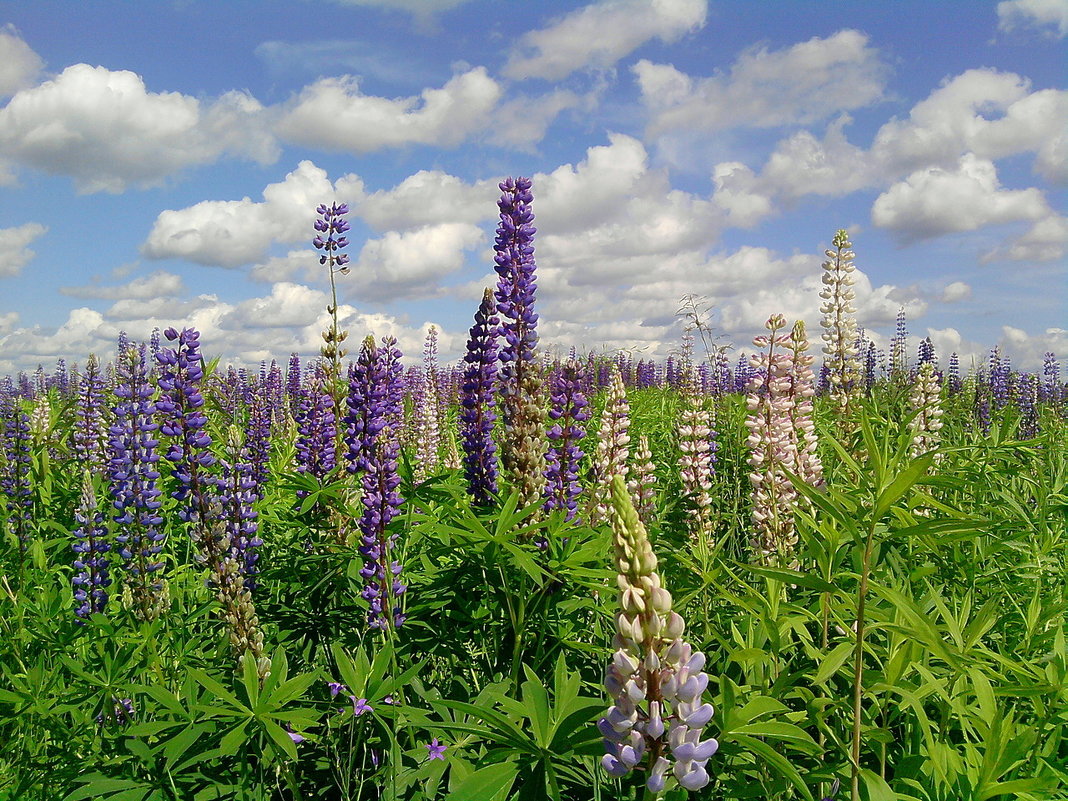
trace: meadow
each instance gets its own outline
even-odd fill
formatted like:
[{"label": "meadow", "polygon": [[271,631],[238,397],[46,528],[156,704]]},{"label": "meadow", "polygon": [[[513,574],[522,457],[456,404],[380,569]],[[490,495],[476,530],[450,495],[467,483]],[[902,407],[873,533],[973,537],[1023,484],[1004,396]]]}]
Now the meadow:
[{"label": "meadow", "polygon": [[[439,365],[433,328],[422,354],[402,354],[390,337],[352,342],[333,316],[319,360],[285,359],[252,370],[224,365],[192,329],[156,331],[144,345],[121,336],[114,359],[0,378],[0,482],[4,519],[0,568],[0,800],[383,799],[470,801],[628,799],[995,801],[1068,799],[1068,390],[1050,353],[1040,374],[1017,372],[995,348],[988,363],[962,370],[955,354],[906,353],[905,318],[885,354],[858,329],[851,301],[852,246],[843,230],[826,255],[820,337],[774,314],[741,361],[712,338],[695,298],[687,299],[689,332],[665,363],[605,352],[547,356],[538,347],[532,197],[529,180],[502,182],[494,291],[485,291],[462,363]],[[314,243],[332,284],[346,273],[344,205],[320,206]]]}]

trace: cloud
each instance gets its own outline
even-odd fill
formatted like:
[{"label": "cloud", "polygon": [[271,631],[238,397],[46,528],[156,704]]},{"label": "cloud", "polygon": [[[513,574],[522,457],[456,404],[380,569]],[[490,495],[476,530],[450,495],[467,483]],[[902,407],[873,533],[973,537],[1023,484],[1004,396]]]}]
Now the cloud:
[{"label": "cloud", "polygon": [[362,248],[351,275],[350,296],[371,300],[423,297],[434,294],[441,278],[456,272],[464,266],[466,252],[486,241],[485,233],[478,227],[469,223],[444,223],[401,232],[389,231],[383,237],[367,241]]},{"label": "cloud", "polygon": [[967,153],[953,170],[931,167],[912,173],[903,181],[896,183],[878,197],[872,206],[871,219],[876,226],[893,230],[906,242],[954,232],[972,231],[988,225],[1023,220],[1040,220],[1052,213],[1039,189],[1009,190],[1001,188],[994,163]]},{"label": "cloud", "polygon": [[948,284],[943,288],[940,299],[946,303],[954,303],[971,298],[972,294],[972,289],[970,285],[961,281],[955,281]]},{"label": "cloud", "polygon": [[444,223],[479,223],[496,216],[495,204],[501,193],[495,181],[484,181],[468,184],[457,177],[438,170],[419,170],[389,190],[379,190],[364,194],[351,204],[354,212],[376,230],[403,230]]},{"label": "cloud", "polygon": [[36,254],[28,247],[33,241],[47,232],[48,228],[38,223],[32,222],[16,227],[0,229],[0,277],[10,277],[18,275],[24,266],[32,260]]},{"label": "cloud", "polygon": [[60,75],[35,87],[19,91],[0,112],[0,152],[11,159],[51,174],[71,175],[79,192],[122,192],[127,185],[152,186],[160,184],[164,178],[186,167],[212,163],[225,153],[251,159],[265,165],[278,157],[277,145],[264,126],[264,108],[250,95],[231,91],[209,104],[176,92],[155,93],[147,91],[142,79],[135,73],[79,64],[66,68]]},{"label": "cloud", "polygon": [[707,0],[606,0],[583,7],[557,19],[547,27],[525,33],[503,69],[504,76],[514,79],[541,78],[549,80],[559,80],[584,67],[609,68],[646,42],[656,38],[667,44],[673,43],[687,33],[704,25],[707,13]]},{"label": "cloud", "polygon": [[743,52],[726,74],[694,79],[670,65],[641,60],[632,69],[637,78],[643,102],[650,114],[647,137],[656,137],[667,132],[703,133],[738,128],[763,128],[812,123],[832,116],[840,111],[865,107],[882,98],[886,69],[865,33],[846,29],[825,38],[816,37],[785,49],[769,52],[764,46]]},{"label": "cloud", "polygon": [[452,77],[441,89],[426,89],[417,97],[392,99],[361,94],[357,77],[348,76],[324,78],[304,88],[283,112],[275,128],[279,136],[294,144],[352,153],[358,155],[387,148],[415,144],[455,147],[489,125],[491,113],[502,95],[502,89],[487,73],[484,67],[477,67]]},{"label": "cloud", "polygon": [[21,37],[16,28],[11,23],[0,27],[0,97],[9,96],[33,83],[43,66],[43,61]]},{"label": "cloud", "polygon": [[593,96],[583,97],[568,90],[558,89],[550,93],[534,97],[519,95],[502,104],[494,114],[492,143],[528,151],[536,144],[543,140],[549,126],[563,111],[583,105],[591,106],[594,101]]},{"label": "cloud", "polygon": [[336,187],[332,185],[325,171],[306,159],[281,182],[270,184],[263,190],[263,202],[256,202],[247,197],[236,201],[207,200],[181,210],[166,210],[159,214],[141,250],[148,259],[181,258],[205,265],[235,267],[264,259],[272,242],[293,242],[310,238],[317,204],[333,202],[336,196],[343,201],[348,200],[349,192],[362,193],[362,183],[351,176],[339,180]]},{"label": "cloud", "polygon": [[1013,365],[1019,369],[1035,372],[1041,369],[1044,353],[1051,352],[1061,357],[1068,352],[1068,330],[1058,327],[1051,327],[1038,334],[1031,334],[1024,330],[1006,325],[1001,327],[1002,335],[999,343],[1002,347],[1002,351],[1011,358]]},{"label": "cloud", "polygon": [[1026,232],[1002,247],[994,249],[983,256],[981,260],[987,262],[1002,260],[1029,262],[1047,262],[1056,261],[1063,258],[1068,250],[1068,218],[1051,213],[1048,217],[1039,220]]},{"label": "cloud", "polygon": [[1068,0],[1005,0],[998,3],[997,10],[999,30],[1010,32],[1019,28],[1036,28],[1052,38],[1064,38],[1068,33]]},{"label": "cloud", "polygon": [[1050,89],[1030,92],[1030,81],[1015,74],[989,69],[972,69],[950,79],[911,109],[908,120],[892,120],[881,127],[874,140],[870,153],[884,172],[898,174],[934,165],[949,166],[967,151],[991,160],[1027,152],[1036,152],[1036,170],[1050,181],[1068,181],[1068,151],[1068,129],[1063,122],[1068,116],[1068,92]]},{"label": "cloud", "polygon": [[186,291],[183,282],[179,275],[160,270],[148,275],[118,286],[98,286],[94,285],[66,287],[59,287],[59,293],[71,297],[121,300],[152,300],[177,296]]}]

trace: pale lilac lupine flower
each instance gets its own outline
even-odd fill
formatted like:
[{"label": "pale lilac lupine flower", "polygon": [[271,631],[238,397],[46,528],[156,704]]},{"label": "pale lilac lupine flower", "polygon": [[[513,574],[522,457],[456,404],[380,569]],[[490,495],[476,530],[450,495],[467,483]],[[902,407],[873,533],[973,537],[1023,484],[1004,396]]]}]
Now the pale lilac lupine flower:
[{"label": "pale lilac lupine flower", "polygon": [[823,329],[824,353],[827,359],[829,392],[836,404],[843,413],[847,411],[851,400],[859,386],[859,364],[857,360],[857,328],[854,285],[855,279],[854,253],[846,231],[838,230],[832,242],[835,249],[825,251],[828,261],[823,263],[822,288],[820,296],[823,301],[820,307]]},{"label": "pale lilac lupine flower", "polygon": [[619,370],[612,366],[604,412],[601,419],[596,448],[593,458],[592,471],[593,484],[589,496],[589,509],[587,518],[592,526],[607,521],[610,504],[610,492],[609,481],[613,475],[622,476],[625,482],[628,477],[629,445],[630,406]]},{"label": "pale lilac lupine flower", "polygon": [[605,684],[613,703],[598,723],[606,752],[600,764],[612,776],[623,777],[636,768],[647,771],[646,786],[651,792],[662,792],[673,782],[691,792],[702,788],[710,781],[705,765],[719,747],[716,739],[702,739],[702,731],[712,717],[713,707],[702,699],[710,678],[703,671],[705,656],[682,639],[686,621],[672,609],[672,595],[663,587],[655,556],[621,475],[611,478],[612,525],[619,597],[613,645],[616,649],[606,671]]},{"label": "pale lilac lupine flower", "polygon": [[[932,362],[928,361],[920,365],[910,398],[910,405],[917,414],[912,420],[911,425],[913,435],[911,455],[915,457],[933,450],[938,447],[942,425],[940,399],[941,388]],[[936,454],[935,463],[941,460],[941,454]]]},{"label": "pale lilac lupine flower", "polygon": [[706,407],[705,399],[698,393],[692,368],[684,362],[684,372],[678,379],[681,406],[678,424],[678,442],[681,453],[680,462],[680,476],[684,493],[690,507],[689,521],[690,539],[695,542],[700,541],[711,547],[712,524],[711,507],[711,489],[714,472],[712,450],[713,411]]},{"label": "pale lilac lupine flower", "polygon": [[787,325],[783,315],[773,315],[766,324],[771,336],[760,335],[753,339],[759,351],[751,360],[756,373],[750,381],[747,399],[748,416],[745,423],[749,433],[747,444],[749,449],[750,481],[753,487],[753,549],[764,563],[788,560],[796,542],[793,514],[796,492],[785,473],[796,463],[796,447],[790,415],[793,403],[790,393],[790,360],[788,351],[791,335],[776,333]]}]

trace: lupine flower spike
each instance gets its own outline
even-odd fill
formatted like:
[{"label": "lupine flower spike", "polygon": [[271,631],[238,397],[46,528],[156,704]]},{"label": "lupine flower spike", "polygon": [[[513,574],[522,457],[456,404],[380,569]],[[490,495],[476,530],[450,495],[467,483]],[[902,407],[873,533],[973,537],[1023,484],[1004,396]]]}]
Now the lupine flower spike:
[{"label": "lupine flower spike", "polygon": [[611,478],[612,526],[619,593],[613,656],[606,673],[605,683],[613,703],[597,724],[607,750],[601,765],[610,775],[623,777],[636,769],[646,771],[645,787],[657,794],[675,783],[689,791],[699,790],[710,782],[705,765],[719,747],[716,739],[702,739],[702,731],[712,717],[713,707],[702,700],[709,678],[702,671],[706,658],[682,639],[686,622],[672,607],[672,599],[657,570],[657,560],[621,475]]}]

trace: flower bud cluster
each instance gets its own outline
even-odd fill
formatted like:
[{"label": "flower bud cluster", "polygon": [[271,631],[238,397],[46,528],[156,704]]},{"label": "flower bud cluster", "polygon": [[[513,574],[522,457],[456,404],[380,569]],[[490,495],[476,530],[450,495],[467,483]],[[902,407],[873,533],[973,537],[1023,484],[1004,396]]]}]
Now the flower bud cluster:
[{"label": "flower bud cluster", "polygon": [[857,328],[854,285],[855,279],[854,253],[846,231],[838,230],[832,242],[834,249],[825,251],[828,261],[823,263],[822,288],[820,292],[824,348],[829,367],[828,378],[830,392],[839,407],[844,410],[859,387],[859,367],[856,348]]},{"label": "flower bud cluster", "polygon": [[[927,361],[920,365],[910,397],[910,405],[917,414],[912,420],[911,425],[913,436],[910,454],[915,457],[933,450],[938,447],[942,425],[941,418],[943,414],[940,403],[940,395],[941,389],[933,362]],[[935,458],[937,463],[942,458],[939,453]]]},{"label": "flower bud cluster", "polygon": [[496,445],[492,437],[496,415],[493,405],[497,368],[497,328],[499,323],[492,291],[487,287],[469,333],[465,356],[460,405],[460,430],[464,454],[463,463],[469,493],[477,506],[489,506],[491,495],[497,494],[497,472]]},{"label": "flower bud cluster", "polygon": [[788,558],[796,543],[793,515],[796,492],[785,473],[797,466],[797,445],[791,418],[794,402],[792,395],[791,364],[789,353],[791,335],[776,333],[787,325],[783,315],[773,315],[765,324],[771,336],[761,335],[754,338],[754,345],[761,351],[750,360],[755,372],[749,382],[747,400],[748,415],[745,424],[749,432],[747,440],[750,469],[749,478],[753,488],[753,549],[765,563]]},{"label": "flower bud cluster", "polygon": [[605,683],[613,703],[598,723],[606,751],[601,766],[612,776],[625,776],[636,768],[646,771],[646,788],[659,793],[675,783],[689,791],[699,790],[710,782],[705,765],[719,747],[716,739],[702,739],[703,729],[712,717],[713,707],[702,700],[709,678],[703,671],[705,656],[682,639],[686,622],[672,607],[672,596],[662,585],[655,556],[621,475],[611,477],[612,525],[619,592],[613,655],[606,672]]},{"label": "flower bud cluster", "polygon": [[570,359],[559,371],[553,374],[551,384],[551,408],[548,414],[552,424],[547,434],[550,444],[546,457],[546,498],[544,510],[566,509],[566,520],[573,520],[577,512],[577,499],[581,491],[579,483],[579,466],[583,453],[578,444],[586,435],[586,429],[582,424],[589,420],[588,402],[581,389],[584,379],[582,364]]},{"label": "flower bud cluster", "polygon": [[627,481],[629,469],[628,465],[631,439],[629,434],[630,406],[618,367],[612,365],[604,411],[601,418],[596,449],[593,456],[592,473],[593,482],[589,496],[589,506],[588,519],[591,525],[597,525],[606,521],[609,514],[611,493],[609,483],[612,476],[618,475]]}]

